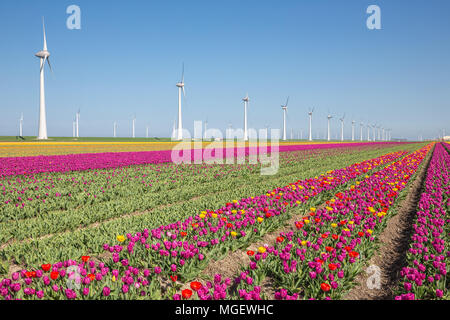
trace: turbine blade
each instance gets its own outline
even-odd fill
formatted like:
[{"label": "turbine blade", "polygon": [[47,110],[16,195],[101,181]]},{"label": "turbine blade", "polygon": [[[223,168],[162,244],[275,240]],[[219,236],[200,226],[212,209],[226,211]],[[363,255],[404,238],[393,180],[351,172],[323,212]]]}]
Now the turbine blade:
[{"label": "turbine blade", "polygon": [[184,86],[183,85],[182,89],[184,97],[186,97],[185,90]]},{"label": "turbine blade", "polygon": [[42,71],[45,65],[45,64],[47,57],[44,57],[44,59],[40,69],[40,71]]},{"label": "turbine blade", "polygon": [[182,64],[182,72],[181,83],[184,83],[184,61]]},{"label": "turbine blade", "polygon": [[46,36],[45,29],[44,17],[42,18],[43,22],[42,20],[43,26],[43,31],[44,43],[43,50],[47,50]]},{"label": "turbine blade", "polygon": [[287,108],[289,100],[289,96],[288,95],[287,100],[285,105]]},{"label": "turbine blade", "polygon": [[49,58],[47,58],[47,62],[49,66],[51,72],[52,72],[52,68],[50,63]]}]

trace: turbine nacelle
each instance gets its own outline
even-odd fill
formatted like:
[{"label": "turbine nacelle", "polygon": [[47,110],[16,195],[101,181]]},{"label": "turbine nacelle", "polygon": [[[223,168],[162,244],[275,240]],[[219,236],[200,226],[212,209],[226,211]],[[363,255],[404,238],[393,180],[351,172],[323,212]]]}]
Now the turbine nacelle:
[{"label": "turbine nacelle", "polygon": [[36,57],[44,59],[49,57],[50,55],[49,51],[45,50],[42,50],[38,52],[35,55]]}]

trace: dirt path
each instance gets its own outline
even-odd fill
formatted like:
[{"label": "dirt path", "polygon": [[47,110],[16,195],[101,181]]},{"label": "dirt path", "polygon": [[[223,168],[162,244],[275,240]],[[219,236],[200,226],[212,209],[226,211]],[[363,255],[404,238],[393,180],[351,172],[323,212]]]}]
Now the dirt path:
[{"label": "dirt path", "polygon": [[[428,166],[434,151],[434,149],[429,152],[421,169],[414,182],[409,186],[407,195],[400,205],[397,213],[394,217],[390,218],[385,229],[378,238],[380,246],[376,252],[368,262],[362,273],[356,277],[355,282],[357,285],[344,296],[343,300],[390,300],[394,299],[394,291],[397,287],[399,282],[399,274],[406,261],[406,255],[409,245],[413,229],[413,224],[417,207],[420,197]],[[374,276],[374,269],[368,273],[365,272],[366,268],[373,265],[380,268],[380,288],[369,289],[367,283],[368,278]]]}]

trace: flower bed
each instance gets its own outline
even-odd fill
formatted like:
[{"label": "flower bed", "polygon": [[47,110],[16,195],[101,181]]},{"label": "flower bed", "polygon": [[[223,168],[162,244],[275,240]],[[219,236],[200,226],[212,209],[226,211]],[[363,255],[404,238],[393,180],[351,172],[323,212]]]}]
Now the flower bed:
[{"label": "flower bed", "polygon": [[401,270],[401,288],[396,299],[401,300],[428,299],[450,299],[448,291],[449,283],[447,276],[449,267],[446,261],[450,258],[450,227],[449,207],[450,203],[450,155],[444,148],[443,144],[437,144],[427,172],[425,184],[425,190],[421,195],[414,225],[414,232],[411,238],[411,243],[407,255],[407,266]]}]

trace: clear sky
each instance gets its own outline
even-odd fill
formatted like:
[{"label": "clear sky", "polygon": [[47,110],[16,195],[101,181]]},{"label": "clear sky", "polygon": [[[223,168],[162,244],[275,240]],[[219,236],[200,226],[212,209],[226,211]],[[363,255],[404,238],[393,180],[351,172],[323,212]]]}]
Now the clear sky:
[{"label": "clear sky", "polygon": [[[17,135],[20,113],[24,112],[24,135],[37,135],[39,102],[39,60],[33,55],[42,48],[42,16],[45,16],[47,40],[53,72],[45,69],[48,136],[72,136],[72,120],[77,110],[81,109],[80,136],[112,136],[113,121],[118,121],[118,136],[131,136],[131,115],[136,114],[136,136],[145,136],[145,126],[150,125],[150,136],[169,136],[177,113],[177,89],[175,85],[180,79],[182,61],[185,65],[186,100],[183,106],[183,124],[192,131],[194,120],[208,120],[208,127],[225,128],[231,122],[234,128],[243,126],[243,105],[241,100],[248,91],[250,97],[249,126],[256,128],[282,128],[282,103],[290,96],[288,111],[288,138],[292,127],[296,135],[302,128],[305,138],[308,125],[308,108],[314,106],[313,135],[324,137],[328,110],[339,117],[346,113],[345,136],[350,138],[350,120],[377,122],[392,129],[392,136],[416,139],[420,133],[424,138],[437,136],[439,130],[450,134],[450,0],[418,1],[313,0],[277,1],[254,0],[206,1],[101,1],[61,0],[45,1],[1,0],[0,5],[1,50],[0,55],[0,135]],[[381,30],[370,30],[366,27],[367,7],[376,3],[381,9]],[[66,7],[76,3],[81,9],[81,30],[68,30]],[[336,118],[332,121],[332,138],[336,136],[339,124]]]}]

